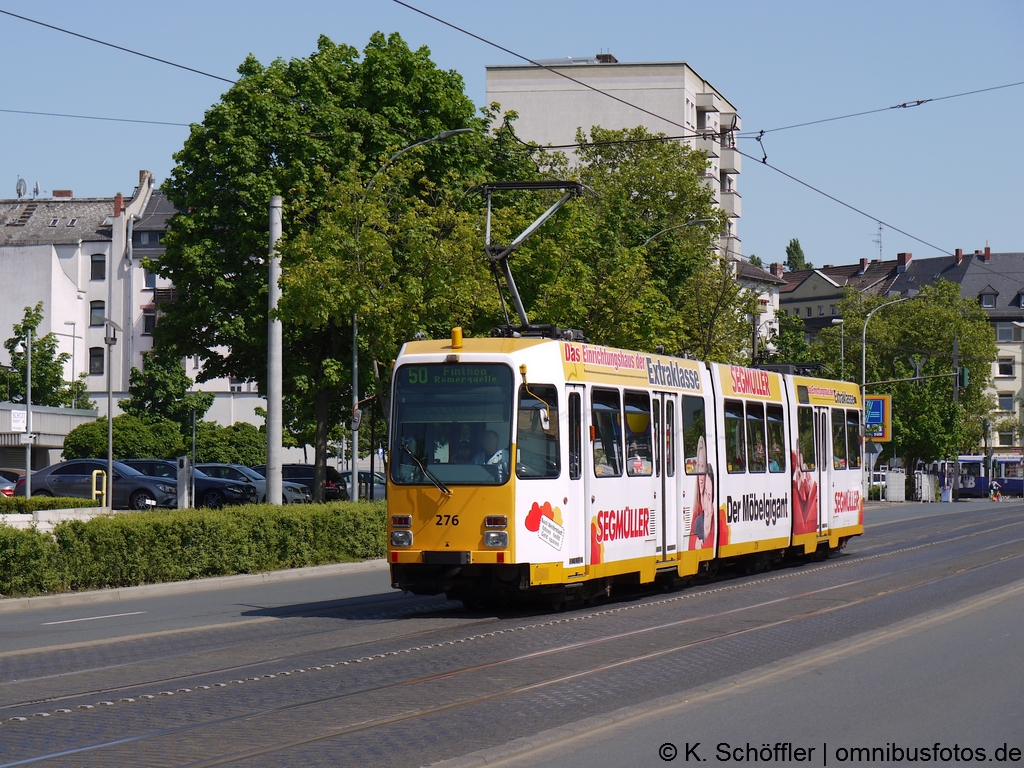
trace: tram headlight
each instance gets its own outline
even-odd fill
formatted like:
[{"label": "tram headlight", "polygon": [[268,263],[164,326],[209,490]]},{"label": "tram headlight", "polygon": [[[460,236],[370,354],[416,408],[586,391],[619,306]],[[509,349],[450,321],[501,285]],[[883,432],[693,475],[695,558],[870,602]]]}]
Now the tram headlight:
[{"label": "tram headlight", "polygon": [[413,535],[411,531],[405,530],[393,530],[390,537],[391,545],[395,547],[411,547],[413,542]]},{"label": "tram headlight", "polygon": [[484,535],[484,545],[489,548],[507,548],[509,539],[507,531],[487,531]]}]

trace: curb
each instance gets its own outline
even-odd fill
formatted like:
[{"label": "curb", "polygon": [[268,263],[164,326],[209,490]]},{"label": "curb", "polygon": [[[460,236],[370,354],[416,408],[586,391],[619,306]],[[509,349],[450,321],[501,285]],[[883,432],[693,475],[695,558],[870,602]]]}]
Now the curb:
[{"label": "curb", "polygon": [[0,599],[0,613],[46,608],[114,602],[156,596],[198,593],[266,583],[386,570],[389,564],[383,559],[350,563],[342,563],[249,574],[241,574],[184,581],[80,592],[71,592],[32,597]]}]

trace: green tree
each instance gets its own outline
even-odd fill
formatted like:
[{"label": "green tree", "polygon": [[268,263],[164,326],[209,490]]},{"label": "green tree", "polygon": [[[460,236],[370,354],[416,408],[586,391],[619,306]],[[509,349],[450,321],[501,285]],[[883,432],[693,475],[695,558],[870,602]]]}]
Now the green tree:
[{"label": "green tree", "polygon": [[144,366],[142,370],[133,367],[130,376],[129,397],[120,401],[121,410],[144,420],[156,417],[177,423],[184,434],[190,428],[192,411],[195,411],[197,420],[202,418],[214,401],[215,394],[199,392],[188,393],[192,383],[179,359],[173,359],[150,352],[143,355]]},{"label": "green tree", "polygon": [[240,422],[227,427],[223,427],[214,422],[203,421],[197,424],[196,439],[196,462],[234,463],[252,466],[266,463],[266,435],[251,424]]},{"label": "green tree", "polygon": [[[527,155],[489,131],[491,113],[478,117],[457,73],[437,69],[425,47],[412,52],[399,36],[375,33],[362,53],[321,36],[317,51],[307,58],[276,61],[265,67],[250,56],[239,69],[240,79],[193,129],[164,188],[181,213],[171,221],[165,255],[155,269],[175,282],[179,300],[166,306],[156,333],[160,346],[177,356],[197,355],[203,362],[201,381],[224,376],[258,381],[265,392],[267,319],[267,205],[272,194],[285,197],[282,249],[289,249],[289,270],[308,262],[303,274],[288,279],[285,293],[310,285],[319,268],[321,282],[332,287],[332,301],[311,306],[298,317],[287,313],[307,305],[300,296],[283,308],[285,389],[291,409],[288,421],[316,424],[317,462],[321,472],[325,462],[327,428],[345,414],[345,392],[351,392],[351,313],[366,303],[364,265],[356,258],[354,271],[324,271],[329,264],[363,251],[346,246],[350,254],[329,254],[321,265],[314,263],[303,239],[333,217],[336,230],[358,218],[347,205],[392,154],[414,142],[451,129],[470,127],[476,132],[418,148],[410,159],[421,164],[421,173],[407,174],[404,166],[376,184],[385,196],[369,202],[374,211],[358,211],[359,219],[395,225],[407,237],[404,246],[426,248],[443,228],[421,238],[400,222],[415,215],[411,209],[448,189],[464,188],[486,177],[517,178],[517,168],[530,168]],[[359,334],[360,353],[373,338],[368,332]],[[355,285],[361,294],[347,296]],[[387,336],[384,347],[397,343]]]},{"label": "green tree", "polygon": [[749,258],[749,263],[752,265],[763,269],[763,263],[761,258],[755,254],[751,254]]},{"label": "green tree", "polygon": [[[765,363],[800,363],[813,361],[809,344],[806,339],[806,331],[804,322],[798,315],[778,314],[776,317],[777,323],[766,343],[767,352],[761,357]],[[835,378],[839,378],[839,368],[837,364],[835,372],[829,372]],[[846,372],[853,370],[847,367]],[[825,329],[824,333],[831,329]]]},{"label": "green tree", "polygon": [[[959,285],[942,280],[922,288],[916,298],[875,313],[868,326],[866,356],[867,382],[912,378],[918,365],[922,376],[939,375],[943,378],[869,386],[868,393],[891,393],[893,402],[893,441],[882,456],[893,450],[913,468],[918,460],[928,462],[975,450],[982,441],[982,422],[990,417],[993,405],[985,393],[991,381],[991,363],[997,356],[993,327],[977,301],[959,298]],[[850,379],[852,362],[856,379],[860,379],[860,334],[867,312],[888,299],[868,297],[850,292],[839,305],[846,324],[847,375]],[[953,339],[959,340],[960,364],[970,369],[970,386],[960,390],[958,403],[953,403]],[[838,333],[821,334],[813,352],[819,360],[838,360]]]},{"label": "green tree", "polygon": [[806,260],[801,246],[797,238],[793,238],[785,248],[787,257],[785,263],[786,268],[790,271],[808,270],[813,268],[813,264]]},{"label": "green tree", "polygon": [[[178,425],[170,420],[159,418],[142,419],[130,414],[123,414],[113,419],[113,458],[117,460],[129,458],[148,458],[171,459],[184,454],[184,442]],[[68,434],[64,442],[63,459],[88,458],[105,458],[107,454],[107,427],[106,416],[95,421],[79,425]]]},{"label": "green tree", "polygon": [[59,407],[69,407],[73,404],[79,408],[94,409],[95,405],[88,397],[84,375],[70,383],[64,380],[64,369],[71,356],[67,353],[57,353],[58,339],[52,332],[41,337],[35,335],[44,318],[43,302],[39,302],[35,307],[24,307],[23,321],[12,326],[12,337],[5,341],[4,345],[10,356],[12,370],[8,373],[7,382],[11,401],[24,402],[27,361],[26,353],[16,351],[20,343],[23,347],[29,329],[33,331],[32,348],[32,405]]}]

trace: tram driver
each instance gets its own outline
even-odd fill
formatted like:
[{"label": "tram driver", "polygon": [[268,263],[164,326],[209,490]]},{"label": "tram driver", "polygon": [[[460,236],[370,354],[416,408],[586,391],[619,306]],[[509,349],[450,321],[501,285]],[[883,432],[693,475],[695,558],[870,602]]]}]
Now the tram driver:
[{"label": "tram driver", "polygon": [[508,476],[508,459],[507,452],[504,448],[499,448],[499,438],[497,433],[493,430],[489,430],[484,433],[482,443],[483,449],[477,453],[474,459],[474,463],[486,465],[498,465],[499,479]]}]

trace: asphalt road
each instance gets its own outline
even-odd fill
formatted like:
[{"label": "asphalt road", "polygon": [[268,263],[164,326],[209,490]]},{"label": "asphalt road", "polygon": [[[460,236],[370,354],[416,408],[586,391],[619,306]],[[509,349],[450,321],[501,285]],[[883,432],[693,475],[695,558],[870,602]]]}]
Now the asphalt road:
[{"label": "asphalt road", "polygon": [[660,745],[675,743],[682,763],[689,743],[705,761],[717,762],[715,744],[782,743],[820,751],[804,764],[821,765],[825,749],[837,765],[843,745],[886,747],[886,743],[970,745],[993,751],[1004,742],[1023,749],[1024,504],[980,502],[872,508],[867,513],[868,530],[839,557],[751,575],[734,574],[672,592],[642,594],[567,613],[464,611],[458,603],[393,593],[385,569],[343,574],[318,572],[289,581],[195,585],[76,598],[59,607],[45,602],[0,605],[0,765],[359,765],[481,764],[661,765]]}]

